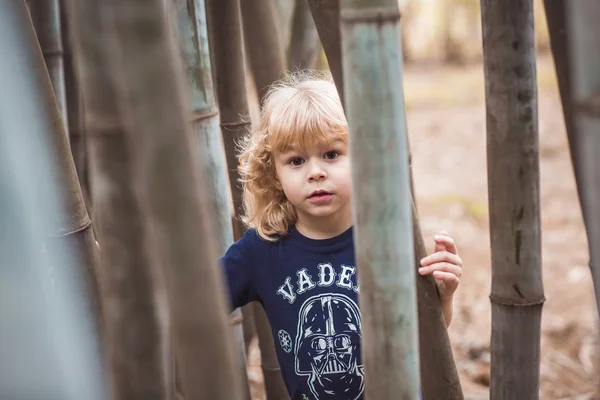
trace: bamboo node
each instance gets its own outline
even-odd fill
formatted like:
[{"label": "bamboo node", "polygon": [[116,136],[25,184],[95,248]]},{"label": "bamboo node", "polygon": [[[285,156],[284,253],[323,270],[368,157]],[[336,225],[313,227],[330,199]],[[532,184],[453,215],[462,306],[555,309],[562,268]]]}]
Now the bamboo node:
[{"label": "bamboo node", "polygon": [[201,121],[208,119],[215,116],[218,116],[219,114],[218,110],[214,110],[210,109],[212,110],[202,111],[194,111],[193,115],[192,122]]},{"label": "bamboo node", "polygon": [[341,10],[340,15],[341,20],[345,23],[369,23],[374,22],[378,24],[389,23],[394,23],[401,19],[401,13],[399,9],[395,7],[372,7],[374,8],[355,10]]},{"label": "bamboo node", "polygon": [[519,301],[499,297],[492,294],[489,296],[491,303],[512,307],[527,307],[532,306],[543,305],[546,300],[545,295],[536,300],[531,300],[527,301],[526,299]]},{"label": "bamboo node", "polygon": [[244,126],[250,126],[252,122],[248,121],[239,121],[237,122],[225,122],[220,124],[221,128],[224,129],[233,129]]}]

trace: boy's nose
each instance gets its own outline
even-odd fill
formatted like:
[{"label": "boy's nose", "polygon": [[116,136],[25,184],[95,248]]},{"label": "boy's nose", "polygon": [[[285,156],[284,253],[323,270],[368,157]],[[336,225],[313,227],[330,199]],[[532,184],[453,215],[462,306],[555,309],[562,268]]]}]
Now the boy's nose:
[{"label": "boy's nose", "polygon": [[325,169],[317,162],[311,162],[309,168],[308,180],[311,181],[325,179],[327,176]]}]

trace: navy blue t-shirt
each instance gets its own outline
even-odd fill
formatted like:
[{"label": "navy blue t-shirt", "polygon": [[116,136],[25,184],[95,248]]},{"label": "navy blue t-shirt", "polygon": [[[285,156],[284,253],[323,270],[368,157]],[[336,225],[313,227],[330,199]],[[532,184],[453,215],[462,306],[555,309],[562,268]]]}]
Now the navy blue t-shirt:
[{"label": "navy blue t-shirt", "polygon": [[271,324],[276,350],[284,381],[293,400],[354,400],[363,398],[364,384],[364,369],[361,361],[360,346],[361,336],[361,316],[358,305],[358,290],[352,228],[334,238],[319,240],[307,238],[292,227],[288,235],[275,242],[269,242],[260,238],[254,230],[249,230],[239,241],[232,245],[221,259],[226,273],[231,301],[233,308],[241,307],[254,300],[261,303]]}]

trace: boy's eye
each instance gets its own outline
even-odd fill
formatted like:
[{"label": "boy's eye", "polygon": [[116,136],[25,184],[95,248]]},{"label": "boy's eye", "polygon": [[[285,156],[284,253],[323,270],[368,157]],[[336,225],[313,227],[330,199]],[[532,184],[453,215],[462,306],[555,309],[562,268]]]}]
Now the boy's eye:
[{"label": "boy's eye", "polygon": [[299,166],[303,164],[304,162],[304,160],[302,158],[298,157],[293,157],[295,158],[291,158],[288,163],[294,166]]},{"label": "boy's eye", "polygon": [[338,157],[339,153],[336,151],[330,151],[326,153],[325,152],[324,158],[330,160],[332,160]]}]

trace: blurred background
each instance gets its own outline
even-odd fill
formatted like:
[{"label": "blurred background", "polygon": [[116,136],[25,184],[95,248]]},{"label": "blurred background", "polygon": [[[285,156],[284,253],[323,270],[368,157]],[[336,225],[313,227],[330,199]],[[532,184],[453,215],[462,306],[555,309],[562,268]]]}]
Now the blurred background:
[{"label": "blurred background", "polygon": [[[455,315],[449,332],[466,399],[489,399],[490,361],[490,301],[491,271],[487,187],[485,114],[480,11],[478,0],[400,0],[405,65],[404,82],[409,134],[412,150],[417,202],[422,229],[429,252],[433,249],[433,234],[446,229],[456,240],[464,265],[463,278],[455,299]],[[541,185],[542,232],[544,287],[547,300],[543,308],[541,350],[541,399],[599,399],[600,395],[595,363],[598,345],[597,318],[585,233],[573,175],[542,0],[534,0],[537,50]],[[249,350],[249,375],[255,400],[264,398],[259,352],[255,339]],[[293,9],[292,0],[277,0],[277,8],[280,26],[288,25]],[[326,61],[322,50],[316,66],[326,70]],[[284,44],[290,40],[282,32]]]}]

